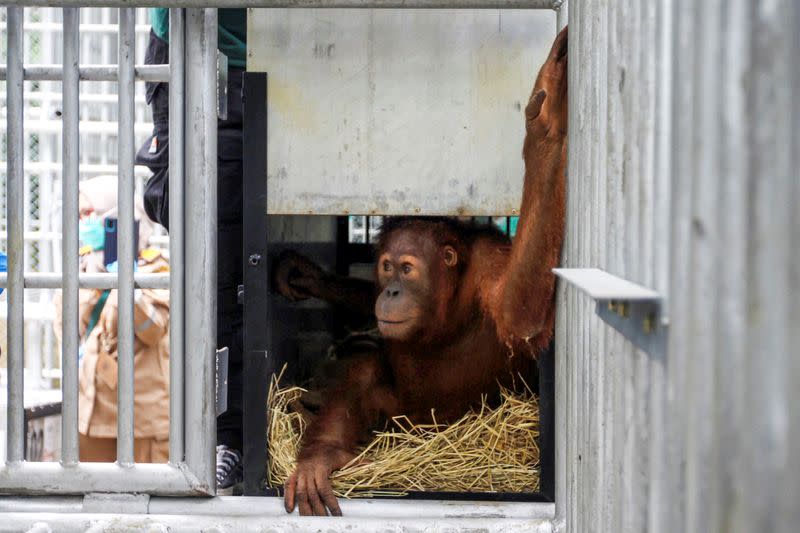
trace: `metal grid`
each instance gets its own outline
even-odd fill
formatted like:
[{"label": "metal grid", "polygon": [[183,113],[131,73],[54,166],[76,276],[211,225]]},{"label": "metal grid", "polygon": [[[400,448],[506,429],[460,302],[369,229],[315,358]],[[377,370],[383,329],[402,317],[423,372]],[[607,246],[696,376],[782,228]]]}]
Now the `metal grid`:
[{"label": "metal grid", "polygon": [[[52,8],[31,8],[23,11],[23,54],[27,62],[23,96],[25,121],[23,163],[25,210],[25,229],[24,233],[26,270],[33,273],[60,272],[61,240],[60,164],[61,142],[61,66],[53,64],[61,60],[62,34],[61,10]],[[117,83],[105,82],[81,83],[81,135],[85,142],[81,155],[81,178],[95,175],[116,173]],[[50,389],[61,375],[52,327],[53,313],[53,289],[26,284],[25,299],[25,342],[27,347],[28,388]],[[81,10],[81,58],[84,63],[95,63],[86,74],[103,73],[106,79],[116,70],[117,11],[106,7]],[[6,117],[4,113],[0,118],[0,201],[0,242],[6,239],[5,197],[6,193]],[[151,129],[143,85],[136,84],[136,142],[141,142]],[[136,49],[140,58],[144,55],[149,29],[145,10],[137,10]],[[6,77],[6,39],[0,40],[0,53],[3,63],[0,67],[0,80]],[[139,190],[150,171],[142,167],[136,167],[136,185]],[[7,353],[5,338],[6,309],[4,305],[0,309],[3,325],[0,347]],[[4,81],[0,81],[0,106],[5,107],[7,93]],[[7,30],[6,10],[0,10],[0,29]],[[163,246],[167,238],[158,234],[153,241]],[[4,251],[8,245],[3,241],[0,245]]]},{"label": "metal grid", "polygon": [[[133,7],[119,10],[118,66],[82,68],[80,62],[79,8],[63,9],[63,62],[62,66],[26,69],[23,65],[24,9],[12,6],[8,11],[8,65],[1,74],[7,78],[7,221],[9,272],[2,280],[8,288],[8,402],[7,463],[0,471],[0,492],[30,493],[146,492],[156,494],[214,493],[214,411],[205,400],[213,395],[213,357],[215,352],[214,291],[210,290],[216,278],[215,250],[216,98],[216,9],[172,10],[170,35],[173,58],[188,58],[188,69],[180,59],[168,68],[134,68],[135,14]],[[170,275],[133,276],[133,259],[135,255],[133,234],[135,79],[168,80],[180,97],[186,82],[185,100],[172,101],[173,141],[186,149],[170,151],[172,198],[183,198],[183,160],[188,160],[187,170],[193,177],[193,187],[186,191],[187,210],[177,201],[172,202],[173,231],[170,243],[173,268]],[[80,125],[86,117],[81,110],[79,85],[82,79],[116,80],[119,87],[117,106],[117,156],[120,270],[116,275],[78,275],[78,186],[81,158]],[[62,220],[61,273],[25,273],[24,246],[24,80],[30,76],[42,80],[62,79]],[[119,375],[117,464],[79,464],[77,420],[78,364],[78,287],[119,289]],[[50,288],[60,286],[63,291],[62,394],[61,463],[24,463],[23,398],[24,328],[24,288]],[[170,374],[173,385],[170,397],[170,465],[133,465],[133,291],[135,287],[169,287],[171,292],[171,343]],[[183,264],[184,244],[199,254],[196,261]],[[184,282],[198,289],[187,296],[183,293]],[[191,300],[184,328],[184,298]],[[186,442],[182,437],[186,431],[199,436]],[[188,142],[183,142],[183,131],[194,132]],[[184,361],[184,349],[190,350],[195,356]],[[183,120],[187,115],[194,122],[184,127]],[[188,227],[185,244],[183,228]],[[184,343],[184,332],[191,340]]]}]

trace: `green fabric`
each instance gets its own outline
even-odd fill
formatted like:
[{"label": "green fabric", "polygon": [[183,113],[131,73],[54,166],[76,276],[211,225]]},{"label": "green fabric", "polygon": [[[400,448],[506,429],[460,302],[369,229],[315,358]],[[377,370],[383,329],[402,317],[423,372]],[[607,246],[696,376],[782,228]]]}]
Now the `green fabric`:
[{"label": "green fabric", "polygon": [[[227,56],[229,67],[246,68],[246,50],[247,18],[246,9],[241,8],[218,9],[218,49]],[[168,41],[169,31],[169,8],[150,8],[149,12],[151,24],[154,32],[161,39]]]},{"label": "green fabric", "polygon": [[153,32],[160,38],[165,41],[168,41],[169,33],[169,8],[149,8],[149,16]]},{"label": "green fabric", "polygon": [[110,290],[105,290],[102,294],[95,306],[92,312],[86,331],[84,335],[84,340],[89,338],[92,331],[99,321],[99,317],[110,294]]}]

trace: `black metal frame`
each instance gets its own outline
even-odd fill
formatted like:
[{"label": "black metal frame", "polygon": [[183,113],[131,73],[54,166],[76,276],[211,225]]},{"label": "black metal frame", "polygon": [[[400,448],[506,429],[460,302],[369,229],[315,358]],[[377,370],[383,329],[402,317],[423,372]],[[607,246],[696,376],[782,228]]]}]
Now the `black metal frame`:
[{"label": "black metal frame", "polygon": [[[244,324],[243,399],[244,469],[245,495],[277,495],[280,491],[265,486],[266,465],[268,459],[267,444],[267,394],[269,381],[280,363],[274,348],[279,342],[271,320],[272,296],[269,283],[267,192],[265,179],[267,166],[267,73],[244,72],[244,83],[243,212],[244,228]],[[542,421],[542,454],[541,490],[536,493],[483,493],[417,492],[409,493],[408,498],[417,499],[492,501],[553,501],[553,495],[553,372],[552,349],[540,359],[540,401],[540,417]],[[348,217],[340,217],[337,228],[337,246],[336,269],[339,274],[347,275],[349,265],[355,262],[370,262],[374,260],[372,244],[348,243]]]},{"label": "black metal frame", "polygon": [[243,245],[243,281],[244,285],[243,304],[243,433],[244,495],[261,495],[266,493],[263,481],[265,477],[267,460],[266,424],[267,420],[266,388],[274,369],[274,358],[270,357],[272,343],[270,322],[269,266],[267,258],[267,218],[266,214],[267,196],[265,173],[267,167],[266,134],[268,125],[266,104],[267,84],[267,73],[244,72],[243,85],[243,211],[244,228]]}]

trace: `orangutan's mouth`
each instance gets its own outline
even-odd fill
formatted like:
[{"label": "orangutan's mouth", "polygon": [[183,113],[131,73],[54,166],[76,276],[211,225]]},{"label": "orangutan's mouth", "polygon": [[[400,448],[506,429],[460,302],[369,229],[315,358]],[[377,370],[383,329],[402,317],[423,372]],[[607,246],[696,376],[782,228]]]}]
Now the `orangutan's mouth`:
[{"label": "orangutan's mouth", "polygon": [[381,324],[386,324],[393,325],[402,324],[409,321],[408,320],[408,319],[404,320],[394,321],[382,319],[378,319],[378,323]]}]

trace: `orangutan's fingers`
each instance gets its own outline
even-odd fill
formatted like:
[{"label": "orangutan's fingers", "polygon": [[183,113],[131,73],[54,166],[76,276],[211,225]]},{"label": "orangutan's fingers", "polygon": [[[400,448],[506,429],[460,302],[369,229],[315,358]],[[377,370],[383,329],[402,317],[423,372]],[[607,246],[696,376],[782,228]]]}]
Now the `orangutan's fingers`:
[{"label": "orangutan's fingers", "polygon": [[308,481],[304,473],[300,472],[298,475],[297,479],[296,498],[299,510],[300,516],[311,516],[313,513],[309,503],[308,488]]},{"label": "orangutan's fingers", "polygon": [[295,497],[297,477],[297,473],[293,473],[287,480],[284,485],[284,503],[285,509],[287,513],[292,513],[295,507]]},{"label": "orangutan's fingers", "polygon": [[308,496],[312,511],[315,516],[327,516],[327,511],[321,500],[313,476],[308,476]]},{"label": "orangutan's fingers", "polygon": [[329,509],[332,516],[343,516],[337,499],[332,490],[329,478],[324,470],[318,470],[315,474],[315,479],[318,493],[327,508]]},{"label": "orangutan's fingers", "polygon": [[565,27],[557,36],[552,46],[549,59],[556,61],[560,61],[567,56],[568,46],[568,27]]}]

